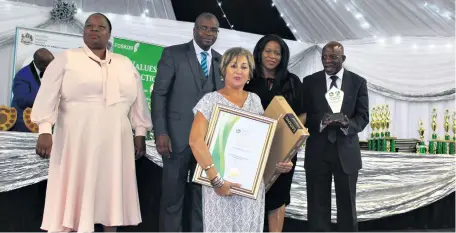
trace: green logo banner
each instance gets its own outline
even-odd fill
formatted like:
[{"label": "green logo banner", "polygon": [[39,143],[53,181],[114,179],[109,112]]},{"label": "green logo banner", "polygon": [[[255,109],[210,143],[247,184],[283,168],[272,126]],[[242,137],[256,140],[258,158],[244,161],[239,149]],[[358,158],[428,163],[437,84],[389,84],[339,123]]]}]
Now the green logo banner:
[{"label": "green logo banner", "polygon": [[127,39],[117,38],[113,38],[112,52],[123,55],[129,58],[132,62],[138,71],[141,77],[145,95],[150,109],[151,97],[151,92],[153,88],[157,70],[157,66],[162,54],[164,47],[160,46],[136,41]]}]

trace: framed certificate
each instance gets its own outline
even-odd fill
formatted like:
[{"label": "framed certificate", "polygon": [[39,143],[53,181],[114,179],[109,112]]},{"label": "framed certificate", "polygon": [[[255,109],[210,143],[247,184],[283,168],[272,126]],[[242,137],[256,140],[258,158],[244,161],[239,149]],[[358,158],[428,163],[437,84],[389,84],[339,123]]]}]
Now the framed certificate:
[{"label": "framed certificate", "polygon": [[[249,198],[256,199],[265,168],[269,155],[270,148],[273,140],[277,122],[276,120],[241,110],[217,104],[214,108],[209,124],[208,131],[205,139],[217,170],[223,178],[225,180],[235,183],[239,183],[241,187],[232,189],[232,193]],[[193,182],[208,186],[211,186],[210,181],[201,167],[197,165],[193,178]]]}]

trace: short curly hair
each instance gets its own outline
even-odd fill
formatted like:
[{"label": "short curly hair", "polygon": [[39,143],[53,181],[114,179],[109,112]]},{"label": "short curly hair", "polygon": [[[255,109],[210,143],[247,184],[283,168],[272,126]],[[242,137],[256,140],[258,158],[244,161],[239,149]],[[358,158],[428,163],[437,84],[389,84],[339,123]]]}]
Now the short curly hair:
[{"label": "short curly hair", "polygon": [[249,68],[249,78],[252,79],[253,77],[253,73],[255,68],[255,64],[254,59],[252,53],[248,50],[240,47],[237,47],[229,49],[223,54],[220,67],[222,77],[225,78],[227,68],[233,59],[241,56],[245,56],[247,59],[248,64]]}]

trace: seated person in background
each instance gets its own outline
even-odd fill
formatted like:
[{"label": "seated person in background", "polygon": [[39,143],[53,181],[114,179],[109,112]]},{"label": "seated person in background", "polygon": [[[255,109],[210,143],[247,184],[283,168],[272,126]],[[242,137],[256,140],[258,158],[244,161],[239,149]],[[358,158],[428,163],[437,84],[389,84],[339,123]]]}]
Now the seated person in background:
[{"label": "seated person in background", "polygon": [[11,106],[15,108],[17,112],[17,118],[16,122],[11,131],[30,132],[24,123],[23,116],[23,111],[28,107],[32,108],[39,88],[41,84],[40,78],[41,79],[46,69],[49,64],[54,58],[53,54],[48,50],[44,48],[41,48],[34,52],[33,60],[30,64],[24,67],[17,72],[13,81],[13,85],[12,90],[13,94],[13,98]]}]

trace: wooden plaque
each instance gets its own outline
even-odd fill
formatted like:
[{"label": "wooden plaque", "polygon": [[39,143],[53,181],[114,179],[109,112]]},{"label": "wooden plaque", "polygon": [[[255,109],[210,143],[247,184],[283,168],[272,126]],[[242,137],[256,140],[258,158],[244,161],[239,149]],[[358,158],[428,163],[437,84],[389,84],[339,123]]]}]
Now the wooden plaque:
[{"label": "wooden plaque", "polygon": [[38,125],[32,122],[31,119],[32,108],[27,107],[23,112],[23,120],[25,125],[30,131],[34,133],[38,133]]},{"label": "wooden plaque", "polygon": [[1,106],[0,107],[0,131],[7,131],[11,129],[15,124],[17,119],[17,112],[15,108],[13,106],[12,108],[5,106],[7,105],[3,105]]}]

